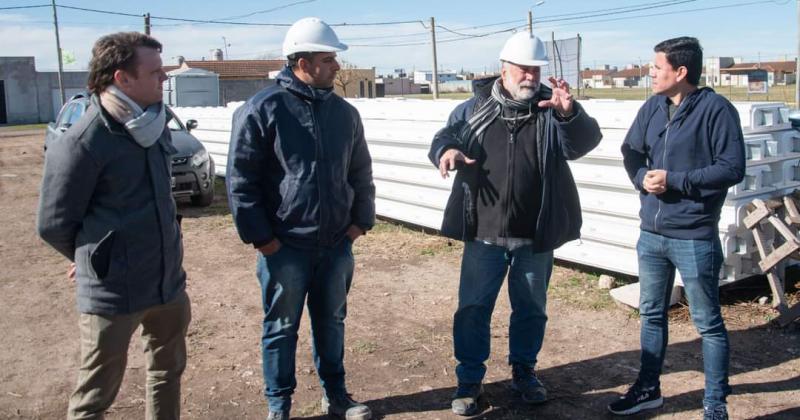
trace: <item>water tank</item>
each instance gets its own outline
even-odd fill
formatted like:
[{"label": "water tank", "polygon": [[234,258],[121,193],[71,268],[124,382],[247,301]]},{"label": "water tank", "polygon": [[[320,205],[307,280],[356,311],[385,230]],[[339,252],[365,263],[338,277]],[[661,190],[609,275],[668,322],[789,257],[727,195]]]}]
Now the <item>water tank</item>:
[{"label": "water tank", "polygon": [[223,52],[221,49],[217,48],[218,49],[213,50],[213,60],[216,61],[223,61]]}]

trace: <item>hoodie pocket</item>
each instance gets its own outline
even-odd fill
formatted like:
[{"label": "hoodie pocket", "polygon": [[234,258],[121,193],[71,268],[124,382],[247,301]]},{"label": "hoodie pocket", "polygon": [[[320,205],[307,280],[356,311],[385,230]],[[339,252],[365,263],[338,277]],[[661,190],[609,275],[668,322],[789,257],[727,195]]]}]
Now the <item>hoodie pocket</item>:
[{"label": "hoodie pocket", "polygon": [[94,250],[90,253],[89,258],[90,263],[98,279],[104,279],[108,274],[111,261],[111,257],[115,235],[115,231],[111,230],[99,241]]}]

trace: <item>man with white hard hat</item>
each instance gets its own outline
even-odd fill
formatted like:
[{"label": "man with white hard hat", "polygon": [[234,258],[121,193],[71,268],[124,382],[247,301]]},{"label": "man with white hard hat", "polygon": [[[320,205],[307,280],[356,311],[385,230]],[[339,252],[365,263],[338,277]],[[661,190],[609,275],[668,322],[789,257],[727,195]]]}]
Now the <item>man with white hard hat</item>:
[{"label": "man with white hard hat", "polygon": [[452,113],[446,126],[434,136],[429,157],[445,179],[450,171],[457,170],[451,194],[446,207],[441,231],[444,236],[465,242],[461,271],[458,308],[454,316],[454,346],[458,386],[451,404],[454,414],[476,415],[490,349],[490,322],[496,299],[506,274],[512,311],[509,329],[509,363],[512,367],[512,386],[525,403],[536,404],[547,400],[546,390],[533,371],[542,345],[547,317],[545,309],[547,288],[553,265],[553,249],[580,236],[581,213],[577,190],[566,160],[579,158],[594,148],[601,138],[599,126],[574,99],[565,80],[550,79],[552,89],[540,84],[541,66],[549,64],[545,47],[538,37],[526,32],[512,35],[500,53],[501,76],[477,81],[474,86],[475,96],[458,106]]},{"label": "man with white hard hat", "polygon": [[355,108],[333,93],[333,82],[339,67],[335,53],[347,49],[329,26],[318,18],[304,18],[291,25],[282,48],[289,62],[277,77],[277,83],[257,93],[234,113],[226,177],[229,201],[235,225],[242,240],[257,249],[257,275],[260,285],[264,313],[262,343],[265,393],[269,406],[269,419],[288,420],[295,386],[295,358],[298,328],[306,300],[312,329],[314,363],[323,389],[322,407],[329,414],[350,420],[371,419],[370,408],[351,399],[346,390],[343,360],[346,301],[354,269],[353,242],[373,226],[375,218],[375,190],[372,178],[371,162],[360,117]]}]

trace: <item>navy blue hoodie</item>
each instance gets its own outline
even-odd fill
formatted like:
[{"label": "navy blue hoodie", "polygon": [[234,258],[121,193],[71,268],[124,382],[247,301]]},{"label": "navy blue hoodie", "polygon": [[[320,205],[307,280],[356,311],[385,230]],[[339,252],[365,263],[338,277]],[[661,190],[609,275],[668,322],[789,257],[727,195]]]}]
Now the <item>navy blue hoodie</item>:
[{"label": "navy blue hoodie", "polygon": [[[680,103],[671,120],[668,116],[669,99],[659,95],[652,97],[643,105],[629,131],[622,147],[625,168],[634,185],[640,192],[640,207],[641,229],[668,237],[680,239],[710,239],[718,235],[718,221],[728,188],[740,182],[745,175],[745,154],[743,136],[737,111],[729,101],[707,87],[693,92]],[[667,191],[658,195],[647,193],[643,188],[643,180],[647,170],[662,169],[667,171]]]}]

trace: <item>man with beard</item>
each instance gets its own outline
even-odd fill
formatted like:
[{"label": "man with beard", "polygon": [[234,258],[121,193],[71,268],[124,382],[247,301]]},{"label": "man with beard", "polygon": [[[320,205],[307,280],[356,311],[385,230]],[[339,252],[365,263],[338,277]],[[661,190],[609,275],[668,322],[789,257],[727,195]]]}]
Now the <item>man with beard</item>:
[{"label": "man with beard", "polygon": [[329,26],[318,18],[303,18],[292,25],[285,37],[283,48],[288,64],[277,77],[276,84],[257,93],[234,113],[226,177],[229,201],[234,221],[241,239],[257,250],[257,271],[264,311],[262,344],[265,393],[269,406],[269,420],[289,420],[295,386],[295,357],[299,326],[304,306],[307,302],[312,332],[313,358],[323,391],[321,407],[329,414],[350,420],[367,420],[371,418],[370,408],[350,398],[345,386],[344,351],[344,320],[346,316],[346,301],[354,270],[353,242],[374,225],[375,213],[371,162],[360,117],[356,109],[333,92],[334,78],[340,69],[335,53],[347,49]]},{"label": "man with beard", "polygon": [[474,97],[457,107],[450,116],[447,126],[436,134],[428,156],[444,178],[452,169],[457,171],[441,229],[443,235],[465,242],[461,271],[458,308],[454,317],[454,345],[458,386],[452,401],[453,413],[466,416],[476,414],[490,348],[490,320],[499,290],[507,273],[512,311],[509,330],[509,363],[512,367],[512,385],[526,403],[534,404],[546,401],[546,390],[533,371],[542,345],[547,317],[545,309],[547,288],[553,264],[553,250],[568,241],[578,239],[582,222],[577,190],[566,160],[581,157],[595,147],[601,139],[600,127],[573,98],[566,81],[549,78],[553,89],[540,85],[541,66],[548,64],[546,50],[538,37],[526,32],[516,34],[507,41],[500,55],[502,67],[500,78],[484,79],[476,83]]}]

